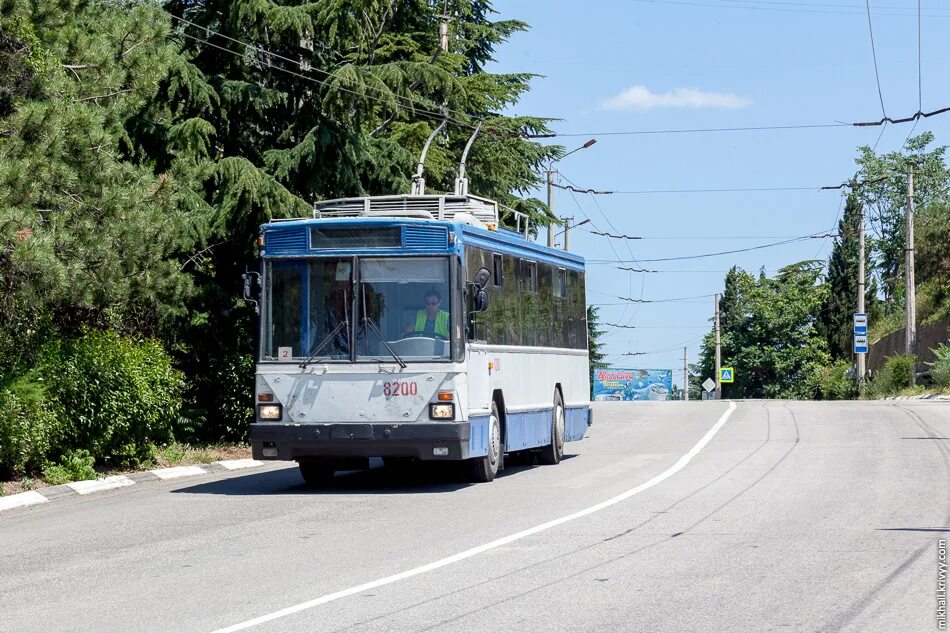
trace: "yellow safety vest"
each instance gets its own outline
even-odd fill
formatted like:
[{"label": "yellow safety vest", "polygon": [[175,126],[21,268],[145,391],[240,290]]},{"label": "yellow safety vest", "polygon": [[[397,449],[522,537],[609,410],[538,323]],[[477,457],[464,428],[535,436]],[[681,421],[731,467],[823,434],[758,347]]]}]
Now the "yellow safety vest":
[{"label": "yellow safety vest", "polygon": [[[445,338],[449,338],[449,312],[440,309],[437,314],[434,325],[434,333]],[[425,310],[417,310],[417,315],[414,332],[424,332],[427,320],[427,314]]]}]

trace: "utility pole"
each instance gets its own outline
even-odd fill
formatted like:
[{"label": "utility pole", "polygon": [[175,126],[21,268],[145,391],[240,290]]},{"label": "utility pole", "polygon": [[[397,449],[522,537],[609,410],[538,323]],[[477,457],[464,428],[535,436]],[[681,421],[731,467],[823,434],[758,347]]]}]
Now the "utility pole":
[{"label": "utility pole", "polygon": [[684,346],[684,356],[683,360],[684,364],[683,368],[684,374],[684,401],[689,401],[689,389],[688,366],[688,361],[687,348],[688,347]]},{"label": "utility pole", "polygon": [[[549,168],[546,173],[547,175],[547,206],[553,215],[553,177],[554,170]],[[554,247],[554,224],[552,222],[548,224],[547,231],[547,247]]]},{"label": "utility pole", "polygon": [[442,52],[449,52],[449,34],[448,30],[449,22],[451,18],[447,15],[441,15],[439,30],[440,36],[440,48]]},{"label": "utility pole", "polygon": [[[905,338],[906,342],[905,350],[907,354],[916,355],[916,308],[914,234],[914,178],[913,165],[908,170],[907,199],[905,212],[906,220],[905,267],[906,334]],[[912,384],[915,380],[916,374],[916,362],[915,369],[912,375]]]},{"label": "utility pole", "polygon": [[572,215],[572,217],[563,218],[564,222],[564,251],[569,251],[569,238],[571,226],[574,219]]},{"label": "utility pole", "polygon": [[722,398],[722,385],[720,380],[721,376],[721,355],[720,332],[720,296],[717,292],[715,295],[715,343],[716,347],[715,354],[715,367],[716,399],[719,400]]},{"label": "utility pole", "polygon": [[[865,313],[865,248],[864,209],[863,204],[859,203],[858,224],[858,241],[859,251],[858,256],[857,287],[858,291],[857,302],[857,313]],[[859,386],[864,379],[866,374],[866,357],[865,353],[856,353],[857,379]]]}]

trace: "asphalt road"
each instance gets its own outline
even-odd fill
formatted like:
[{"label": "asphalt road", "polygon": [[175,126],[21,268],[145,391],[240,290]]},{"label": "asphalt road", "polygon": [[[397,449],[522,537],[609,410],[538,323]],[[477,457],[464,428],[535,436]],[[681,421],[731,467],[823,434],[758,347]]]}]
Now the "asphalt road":
[{"label": "asphalt road", "polygon": [[[393,473],[382,469],[339,476],[333,490],[306,491],[293,465],[279,464],[262,470],[183,481],[158,482],[6,512],[0,518],[0,631],[16,633],[63,631],[174,631],[210,633],[236,625],[253,632],[380,631],[813,631],[908,632],[936,631],[937,542],[950,537],[950,402],[822,403],[765,401],[739,403],[720,428],[728,403],[597,403],[594,425],[583,442],[568,444],[568,457],[558,467],[512,466],[492,484],[467,485],[439,468]],[[257,625],[248,624],[261,616],[275,618]]]}]

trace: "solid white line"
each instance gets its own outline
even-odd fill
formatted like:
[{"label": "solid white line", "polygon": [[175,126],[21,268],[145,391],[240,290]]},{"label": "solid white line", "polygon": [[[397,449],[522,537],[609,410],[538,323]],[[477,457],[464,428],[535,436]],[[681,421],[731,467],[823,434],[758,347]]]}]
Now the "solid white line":
[{"label": "solid white line", "polygon": [[86,480],[73,482],[65,484],[79,494],[83,495],[121,487],[125,486],[134,485],[134,481],[127,477],[122,475],[116,475],[97,480]]},{"label": "solid white line", "polygon": [[617,504],[657,485],[680,471],[708,444],[724,425],[736,407],[735,402],[730,401],[729,406],[719,419],[696,444],[671,467],[648,481],[602,502],[579,511],[541,524],[422,566],[329,594],[246,621],[216,630],[211,633],[232,633],[253,627],[334,601],[442,568],[586,516],[590,515]]},{"label": "solid white line", "polygon": [[227,460],[216,462],[228,470],[236,470],[254,467],[264,465],[263,461],[248,459],[237,459],[235,460]]},{"label": "solid white line", "polygon": [[179,466],[177,467],[171,467],[162,469],[158,469],[150,471],[152,474],[156,475],[159,479],[166,480],[189,476],[201,475],[207,472],[199,466]]},{"label": "solid white line", "polygon": [[38,492],[34,491],[26,491],[26,492],[0,497],[0,511],[37,504],[41,503],[48,502],[47,498]]}]

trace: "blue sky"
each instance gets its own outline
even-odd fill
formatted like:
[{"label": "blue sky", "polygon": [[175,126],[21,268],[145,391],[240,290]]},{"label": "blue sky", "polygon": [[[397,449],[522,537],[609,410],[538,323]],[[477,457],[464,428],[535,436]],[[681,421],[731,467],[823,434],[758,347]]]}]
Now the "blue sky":
[{"label": "blue sky", "polygon": [[[853,175],[857,146],[874,145],[882,129],[848,127],[800,130],[628,136],[597,135],[609,131],[813,124],[882,118],[866,16],[861,0],[661,0],[598,0],[594,2],[508,0],[494,4],[501,17],[525,20],[532,27],[498,49],[492,72],[537,72],[532,89],[511,112],[555,117],[554,131],[586,135],[552,140],[572,149],[593,136],[598,144],[567,157],[558,167],[565,178],[584,188],[623,191],[736,188],[815,187],[839,183]],[[613,232],[602,211],[619,232],[651,238],[628,243],[636,259],[651,259],[736,249],[833,229],[842,205],[838,192],[792,191],[619,195],[592,197],[556,189],[554,206],[558,215],[589,216],[593,222],[571,233],[571,250],[591,259],[614,259],[631,257],[625,243],[586,233],[591,226]],[[827,258],[832,240],[810,240],[785,246],[705,259],[647,264],[643,267],[673,272],[643,274],[618,271],[614,265],[588,265],[588,303],[618,304],[618,296],[653,299],[720,293],[725,273],[732,264],[754,272],[763,266],[769,271],[802,259]],[[615,366],[673,368],[676,384],[682,383],[682,346],[688,346],[690,362],[697,362],[700,338],[708,331],[714,300],[710,297],[687,302],[601,306],[602,321],[634,325],[637,329],[607,328],[606,351]],[[876,0],[871,11],[884,105],[891,118],[913,115],[918,105],[916,0]],[[922,24],[922,99],[924,112],[950,105],[950,5],[924,0]],[[885,128],[877,152],[894,151],[902,145],[913,124]],[[921,121],[916,131],[933,130],[938,145],[949,142],[950,113]],[[676,348],[639,357],[622,358],[624,352],[648,352]]]}]

